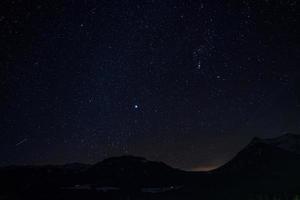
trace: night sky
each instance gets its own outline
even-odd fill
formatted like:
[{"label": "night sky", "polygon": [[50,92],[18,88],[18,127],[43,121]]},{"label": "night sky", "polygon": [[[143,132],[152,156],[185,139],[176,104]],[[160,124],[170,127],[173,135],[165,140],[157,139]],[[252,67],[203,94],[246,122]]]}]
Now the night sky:
[{"label": "night sky", "polygon": [[299,4],[296,0],[246,0],[242,1],[158,0],[147,1],[135,0],[112,1],[80,0],[51,1],[1,0],[0,29],[0,165],[23,164],[51,164],[75,162],[95,163],[107,157],[127,154],[141,156],[154,160],[162,161],[174,167],[189,170],[204,170],[216,167],[226,162],[255,136],[264,137],[278,136],[286,132],[300,133],[300,129]]}]

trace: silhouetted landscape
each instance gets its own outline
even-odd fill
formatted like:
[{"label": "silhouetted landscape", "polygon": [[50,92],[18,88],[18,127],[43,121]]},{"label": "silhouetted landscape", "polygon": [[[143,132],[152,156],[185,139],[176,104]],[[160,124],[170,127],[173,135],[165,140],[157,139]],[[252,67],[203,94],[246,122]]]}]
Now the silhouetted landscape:
[{"label": "silhouetted landscape", "polygon": [[299,1],[295,0],[121,0],[44,0],[40,1],[22,0],[0,0],[0,200],[300,200],[300,112]]},{"label": "silhouetted landscape", "polygon": [[28,199],[98,199],[172,199],[226,199],[231,200],[235,199],[254,200],[266,199],[289,200],[298,200],[300,196],[300,135],[286,134],[279,137],[268,139],[255,138],[230,161],[217,169],[207,172],[191,172],[175,169],[161,162],[151,161],[140,157],[130,156],[112,157],[92,165],[75,163],[58,166],[53,165],[41,166],[14,166],[2,167],[0,171],[1,191],[0,200]]}]

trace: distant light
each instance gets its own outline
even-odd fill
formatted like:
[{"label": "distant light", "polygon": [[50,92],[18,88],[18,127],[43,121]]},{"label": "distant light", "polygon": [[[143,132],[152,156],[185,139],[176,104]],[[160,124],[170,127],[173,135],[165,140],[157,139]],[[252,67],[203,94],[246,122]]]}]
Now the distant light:
[{"label": "distant light", "polygon": [[134,104],[134,108],[137,109],[140,107],[136,104],[135,106]]}]

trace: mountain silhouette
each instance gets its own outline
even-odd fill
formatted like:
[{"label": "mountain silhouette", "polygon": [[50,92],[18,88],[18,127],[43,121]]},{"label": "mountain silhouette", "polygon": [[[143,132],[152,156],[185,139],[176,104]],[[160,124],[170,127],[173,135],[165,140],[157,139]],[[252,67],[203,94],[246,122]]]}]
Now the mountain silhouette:
[{"label": "mountain silhouette", "polygon": [[0,199],[98,199],[180,199],[197,199],[201,197],[205,199],[259,199],[263,196],[280,199],[294,199],[300,192],[300,146],[300,136],[288,133],[275,138],[264,139],[256,137],[227,163],[215,170],[208,172],[189,172],[173,168],[161,162],[151,161],[141,157],[129,156],[112,157],[91,165],[78,163],[62,165],[28,166],[12,166],[0,168]]},{"label": "mountain silhouette", "polygon": [[214,173],[218,178],[222,177],[221,181],[223,185],[227,185],[227,187],[235,188],[246,193],[253,192],[254,191],[258,193],[283,193],[288,192],[295,193],[300,191],[300,165],[299,144],[299,135],[290,134],[286,134],[278,137],[267,139],[255,138],[231,160],[227,163],[214,171]]},{"label": "mountain silhouette", "polygon": [[257,137],[253,138],[251,142],[242,150],[231,160],[223,166],[215,170],[217,171],[229,172],[238,173],[259,173],[276,173],[282,171],[295,172],[299,171],[300,167],[299,163],[300,159],[300,136],[293,134],[287,134],[274,138],[266,139],[262,139]]},{"label": "mountain silhouette", "polygon": [[[87,182],[103,185],[109,185],[128,188],[129,187],[138,187],[154,185],[156,186],[161,185],[168,185],[174,182],[178,178],[180,174],[184,173],[183,171],[175,169],[161,162],[150,161],[146,159],[141,157],[129,156],[123,156],[119,157],[114,157],[106,159],[90,167],[86,172]],[[131,182],[131,185],[128,185],[128,182]]]}]

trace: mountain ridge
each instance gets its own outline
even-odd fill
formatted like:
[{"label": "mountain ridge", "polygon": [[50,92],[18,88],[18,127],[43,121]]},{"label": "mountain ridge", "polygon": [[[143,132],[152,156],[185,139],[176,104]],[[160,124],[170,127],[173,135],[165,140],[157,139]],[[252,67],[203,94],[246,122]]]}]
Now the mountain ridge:
[{"label": "mountain ridge", "polygon": [[[19,166],[0,168],[0,195],[7,195],[7,191],[13,194],[26,193],[50,194],[49,199],[56,199],[50,198],[54,191],[58,191],[65,195],[72,194],[77,200],[77,194],[81,191],[89,192],[93,195],[114,194],[120,191],[120,195],[127,194],[136,195],[145,192],[153,192],[163,194],[167,193],[176,199],[178,193],[183,195],[190,194],[197,196],[200,193],[209,196],[216,194],[220,198],[219,194],[225,194],[230,193],[230,196],[239,193],[243,196],[243,194],[250,194],[253,192],[262,194],[267,193],[284,193],[288,192],[294,196],[300,189],[300,155],[294,147],[298,145],[300,135],[290,134],[286,134],[278,137],[264,139],[255,137],[239,152],[228,162],[222,166],[214,170],[207,172],[190,172],[177,169],[169,166],[162,162],[147,160],[146,158],[128,155],[107,158],[101,161],[91,165],[87,165],[79,163],[74,163],[62,165],[28,166]],[[105,193],[110,190],[112,193]],[[94,192],[102,191],[98,193]]]}]

